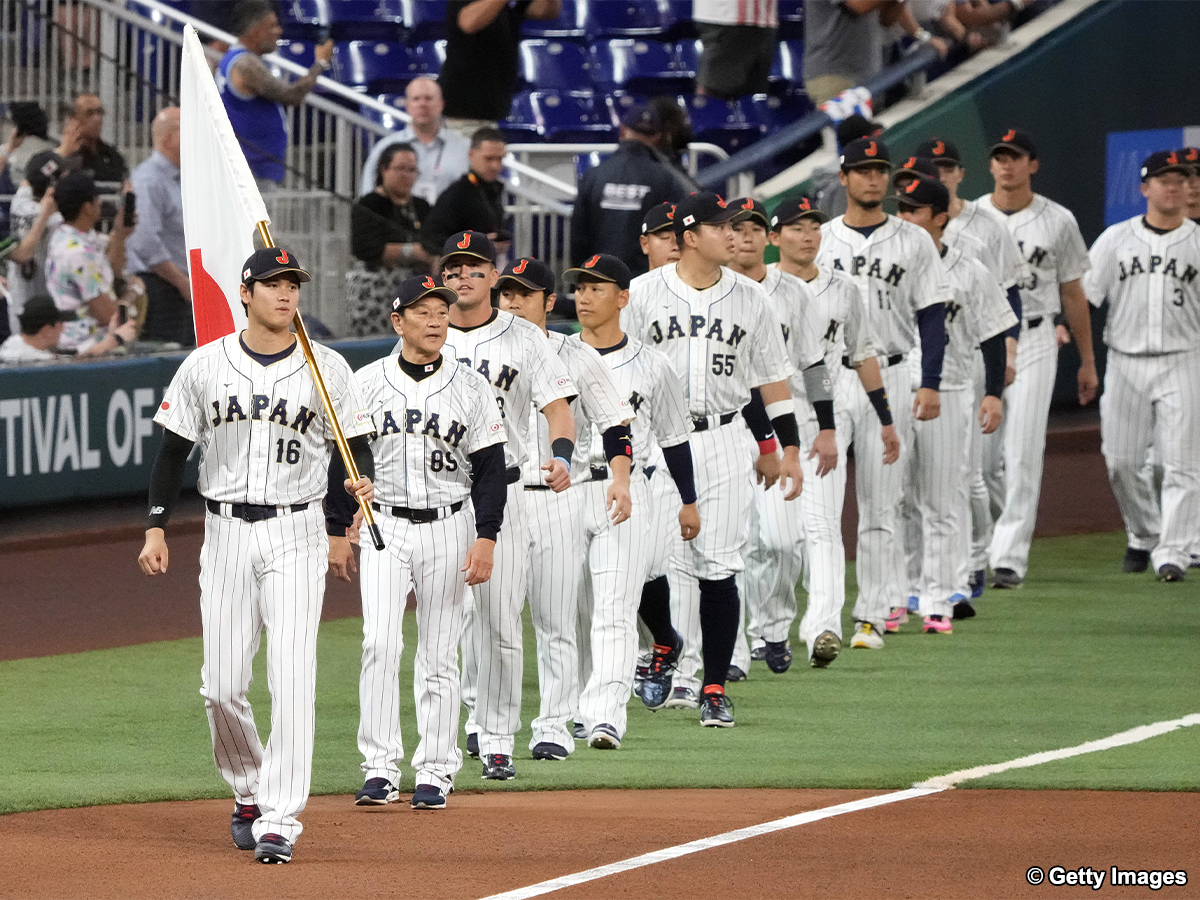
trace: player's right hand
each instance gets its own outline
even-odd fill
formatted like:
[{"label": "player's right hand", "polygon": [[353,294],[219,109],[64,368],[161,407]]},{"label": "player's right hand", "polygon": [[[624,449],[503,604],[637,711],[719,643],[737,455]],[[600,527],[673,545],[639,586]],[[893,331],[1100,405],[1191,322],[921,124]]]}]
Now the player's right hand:
[{"label": "player's right hand", "polygon": [[353,548],[347,537],[340,537],[330,535],[329,540],[328,560],[330,573],[339,579],[347,582],[351,582],[351,574],[357,572],[357,568]]},{"label": "player's right hand", "polygon": [[689,541],[693,539],[699,534],[701,525],[697,504],[692,503],[683,505],[678,516],[681,536],[684,541]]},{"label": "player's right hand", "polygon": [[139,566],[146,575],[166,574],[168,563],[168,550],[165,540],[164,530],[158,527],[147,529],[145,544],[138,558]]},{"label": "player's right hand", "polygon": [[913,416],[920,421],[930,421],[940,416],[940,395],[938,391],[926,388],[919,388],[916,394],[913,406]]},{"label": "player's right hand", "polygon": [[896,431],[894,425],[881,426],[881,436],[884,447],[883,454],[883,461],[885,465],[889,465],[893,464],[898,460],[900,452],[900,442]]},{"label": "player's right hand", "polygon": [[546,483],[554,492],[559,493],[570,487],[571,482],[569,468],[559,459],[553,458],[546,461],[541,468],[546,474],[545,479]]},{"label": "player's right hand", "polygon": [[754,465],[757,482],[763,485],[764,489],[770,489],[780,478],[780,461],[777,453],[773,451],[769,453],[761,454],[756,458]]}]

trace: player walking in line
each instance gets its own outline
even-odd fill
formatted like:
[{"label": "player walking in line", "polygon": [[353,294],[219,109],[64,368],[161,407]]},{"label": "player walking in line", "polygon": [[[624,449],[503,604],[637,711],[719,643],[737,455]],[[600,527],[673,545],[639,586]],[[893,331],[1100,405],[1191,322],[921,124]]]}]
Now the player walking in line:
[{"label": "player walking in line", "polygon": [[[1146,213],[1105,229],[1091,249],[1092,269],[1085,280],[1087,294],[1097,308],[1107,299],[1110,305],[1104,336],[1110,352],[1101,402],[1102,447],[1112,487],[1126,525],[1129,540],[1122,567],[1128,572],[1141,572],[1152,564],[1160,582],[1183,581],[1200,519],[1200,308],[1200,227],[1185,218],[1185,193],[1190,170],[1178,151],[1152,153],[1141,168],[1141,191],[1148,201]],[[1145,476],[1146,457],[1152,443],[1162,467],[1161,496],[1156,496]]]},{"label": "player walking in line", "polygon": [[[581,576],[596,529],[613,532],[624,555],[615,555],[599,589],[604,606],[622,599],[625,592],[637,596],[624,581],[634,576],[641,585],[642,573],[636,570],[641,546],[641,518],[627,527],[617,527],[631,518],[629,455],[631,405],[612,380],[611,371],[594,351],[561,333],[546,331],[546,317],[556,301],[554,272],[538,259],[523,257],[513,261],[499,278],[500,308],[538,327],[580,393],[571,403],[579,445],[575,451],[573,489],[555,494],[546,483],[536,461],[552,454],[548,429],[531,404],[529,433],[537,438],[537,454],[528,456],[521,470],[531,529],[529,552],[529,603],[537,641],[540,704],[529,745],[535,759],[562,760],[574,750],[574,737],[568,725],[579,697],[579,662],[582,649],[576,642]],[[609,715],[588,726],[589,745],[606,749],[619,745],[625,722]],[[608,456],[589,468],[587,443],[593,421],[604,434]],[[603,488],[596,499],[605,512],[599,521],[586,522],[593,486]],[[644,500],[639,515],[645,516]]]},{"label": "player walking in line", "polygon": [[493,244],[483,233],[466,231],[448,237],[439,266],[443,283],[457,291],[458,299],[449,312],[449,329],[443,355],[468,365],[490,382],[506,426],[506,477],[508,486],[504,520],[496,541],[493,578],[474,587],[467,601],[462,646],[462,695],[469,712],[466,725],[468,753],[483,755],[483,778],[502,781],[516,777],[512,756],[519,724],[523,668],[520,614],[527,587],[528,531],[525,496],[521,483],[521,468],[530,439],[528,410],[533,403],[546,419],[553,457],[543,462],[547,485],[557,492],[570,486],[570,459],[574,450],[575,426],[568,400],[579,393],[538,328],[491,306],[491,291],[499,278]]},{"label": "player walking in line", "polygon": [[[925,633],[950,634],[958,604],[969,604],[970,557],[967,524],[968,509],[969,433],[979,427],[990,434],[1000,426],[1005,362],[1005,333],[1016,325],[1016,317],[992,275],[976,257],[967,255],[957,246],[971,239],[959,234],[953,245],[942,241],[950,194],[937,178],[917,175],[898,194],[900,217],[924,229],[932,238],[946,266],[954,296],[946,306],[946,343],[941,382],[941,414],[935,420],[914,422],[904,490],[905,536],[910,596],[917,596]],[[972,360],[981,350],[986,364],[985,396],[973,418]],[[907,620],[908,607],[897,607],[888,619],[889,632]]]},{"label": "player walking in line", "polygon": [[1200,225],[1200,148],[1187,147],[1177,151],[1181,159],[1189,165],[1189,169],[1185,193],[1185,216]]},{"label": "player walking in line", "polygon": [[[376,462],[376,499],[386,550],[363,544],[361,585],[364,628],[358,741],[366,783],[356,796],[356,805],[382,805],[397,799],[403,750],[399,719],[399,676],[405,603],[411,587],[416,596],[417,640],[414,684],[419,742],[412,759],[416,785],[411,802],[414,809],[443,809],[463,760],[457,745],[460,693],[457,654],[463,620],[465,586],[482,584],[491,576],[495,544],[502,524],[506,491],[503,421],[488,382],[481,375],[441,353],[456,292],[438,285],[430,275],[405,279],[393,304],[391,324],[404,343],[400,354],[375,361],[356,373],[373,424],[372,447]],[[332,572],[349,582],[355,558],[345,531],[356,511],[345,503],[331,501],[326,510]],[[336,462],[331,467],[331,485],[342,475]]]},{"label": "player walking in line", "polygon": [[[951,296],[948,276],[930,236],[915,225],[883,212],[882,203],[887,194],[891,167],[888,147],[876,139],[863,138],[848,143],[841,158],[839,179],[847,190],[847,213],[823,224],[818,266],[842,272],[855,281],[878,352],[886,396],[899,399],[910,395],[910,375],[920,383],[912,407],[898,401],[891,411],[901,444],[901,462],[911,445],[912,420],[927,421],[937,418],[940,409],[939,390],[945,343],[945,304]],[[903,467],[886,464],[886,447],[873,428],[855,429],[859,513],[857,570],[859,591],[853,614],[857,626],[851,641],[852,648],[881,649],[888,614],[897,599],[906,596],[907,581],[896,517],[902,498]],[[920,365],[908,361],[909,352],[920,345]]]},{"label": "player walking in line", "polygon": [[653,207],[647,212],[642,223],[639,241],[642,252],[647,258],[648,270],[651,271],[669,263],[677,262],[679,258],[679,247],[674,228],[674,220],[675,204],[665,202]]},{"label": "player walking in line", "polygon": [[[328,547],[320,504],[327,491],[333,432],[291,326],[308,274],[283,247],[257,250],[244,264],[240,297],[247,314],[247,328],[193,350],[176,373],[154,418],[165,430],[151,476],[149,524],[138,564],[147,575],[167,573],[168,553],[164,530],[181,487],[184,467],[194,443],[202,446],[198,486],[207,506],[200,578],[203,648],[202,688],[217,768],[236,796],[231,831],[235,845],[264,863],[288,863],[303,827],[297,817],[306,805],[310,784],[314,729],[316,638],[323,599]],[[371,501],[373,464],[366,436],[373,428],[351,369],[340,355],[320,345],[312,344],[327,388],[362,477],[345,488],[367,502]],[[265,624],[271,709],[270,737],[263,747],[247,697],[253,660]]]},{"label": "player walking in line", "polygon": [[735,723],[724,687],[737,634],[740,602],[734,576],[743,568],[744,526],[752,492],[751,456],[736,418],[750,399],[750,388],[759,387],[769,416],[785,450],[780,476],[792,485],[786,497],[794,500],[801,488],[798,430],[787,380],[792,370],[778,325],[772,320],[760,287],[724,268],[733,255],[732,220],[742,211],[710,193],[694,193],[677,204],[674,218],[682,258],[632,281],[622,324],[627,333],[663,350],[680,375],[693,422],[692,447],[701,520],[708,523],[676,564],[699,583],[704,675],[701,703],[701,725],[730,727]]},{"label": "player walking in line", "polygon": [[[785,540],[806,543],[808,605],[799,628],[799,637],[806,642],[810,666],[824,669],[839,655],[842,647],[841,617],[845,601],[845,553],[841,525],[846,488],[846,453],[851,442],[867,443],[856,436],[878,430],[884,465],[893,465],[899,457],[900,445],[858,287],[847,274],[816,264],[822,237],[821,225],[830,219],[806,197],[782,202],[773,215],[770,238],[781,254],[776,268],[803,281],[812,297],[812,314],[820,324],[825,360],[833,382],[838,465],[824,477],[817,476],[814,459],[804,459],[805,489],[800,498],[800,532],[796,533],[795,517],[780,513],[769,519],[782,556],[787,554]],[[813,414],[800,424],[802,440],[813,442],[819,426]],[[858,497],[865,497],[864,464],[858,463]],[[772,565],[770,556],[748,562],[748,571],[757,564]]]},{"label": "player walking in line", "polygon": [[1051,320],[1062,310],[1083,361],[1077,377],[1080,406],[1094,399],[1098,385],[1093,351],[1089,310],[1080,279],[1090,266],[1087,249],[1073,215],[1066,208],[1032,191],[1031,180],[1039,168],[1036,146],[1028,134],[1010,128],[990,150],[994,192],[977,200],[979,207],[1005,225],[1016,240],[1032,273],[1020,287],[1023,324],[1015,378],[1006,394],[1003,433],[1005,498],[1002,512],[996,521],[989,555],[995,588],[1019,588],[1027,573],[1028,554],[1034,531],[1043,468],[1046,430],[1057,367],[1058,343]]}]

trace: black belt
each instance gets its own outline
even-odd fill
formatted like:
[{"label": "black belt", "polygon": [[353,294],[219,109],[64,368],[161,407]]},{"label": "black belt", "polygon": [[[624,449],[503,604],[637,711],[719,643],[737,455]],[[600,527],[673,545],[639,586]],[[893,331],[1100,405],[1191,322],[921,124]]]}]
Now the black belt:
[{"label": "black belt", "polygon": [[375,502],[371,504],[373,509],[380,512],[386,512],[395,517],[407,519],[416,524],[430,523],[450,516],[460,511],[464,504],[463,500],[446,507],[431,509],[414,509],[398,506],[385,507]]},{"label": "black belt", "polygon": [[[885,363],[881,368],[887,368],[897,365],[905,359],[905,354],[894,354],[887,357]],[[843,366],[849,369],[855,369],[848,356],[842,356],[842,362]]]},{"label": "black belt", "polygon": [[1044,317],[1038,316],[1026,320],[1025,326],[1030,329],[1037,329],[1042,323]]},{"label": "black belt", "polygon": [[733,421],[738,413],[734,411],[717,415],[702,417],[693,417],[692,420],[694,431],[699,432],[726,425]]},{"label": "black belt", "polygon": [[521,477],[521,471],[519,467],[511,467],[506,470],[506,484],[512,484],[517,483]]},{"label": "black belt", "polygon": [[271,519],[283,514],[299,512],[306,510],[310,503],[301,503],[283,506],[224,503],[206,498],[206,507],[212,514],[232,518],[241,519],[249,523]]},{"label": "black belt", "polygon": [[524,485],[524,490],[529,491],[548,491],[552,489],[547,485],[540,484],[538,485]]}]

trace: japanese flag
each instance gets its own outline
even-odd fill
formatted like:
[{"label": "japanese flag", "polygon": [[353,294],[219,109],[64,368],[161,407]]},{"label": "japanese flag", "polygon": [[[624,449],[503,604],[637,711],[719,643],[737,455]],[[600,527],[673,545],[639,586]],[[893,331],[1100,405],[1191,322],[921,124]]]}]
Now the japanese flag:
[{"label": "japanese flag", "polygon": [[189,24],[185,28],[181,81],[181,182],[185,236],[187,245],[197,345],[202,345],[246,327],[246,317],[239,298],[242,265],[253,252],[257,223],[269,220],[260,193],[230,123],[195,29]]}]

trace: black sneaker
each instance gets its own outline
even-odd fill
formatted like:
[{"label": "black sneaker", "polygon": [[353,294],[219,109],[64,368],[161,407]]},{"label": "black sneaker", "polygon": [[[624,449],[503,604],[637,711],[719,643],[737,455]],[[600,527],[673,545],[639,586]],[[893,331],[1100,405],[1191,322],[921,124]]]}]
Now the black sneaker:
[{"label": "black sneaker", "polygon": [[254,850],[257,843],[253,835],[253,824],[261,815],[258,805],[249,805],[235,804],[235,809],[232,815],[231,826],[231,832],[234,844],[239,850]]},{"label": "black sneaker", "polygon": [[473,758],[479,758],[480,753],[478,733],[468,733],[466,744],[467,754]]},{"label": "black sneaker", "polygon": [[736,665],[729,665],[727,672],[727,682],[740,682],[748,680],[746,672]]},{"label": "black sneaker", "polygon": [[355,795],[355,803],[360,806],[385,805],[398,799],[399,795],[398,791],[387,779],[380,777],[367,779],[362,789]]},{"label": "black sneaker", "polygon": [[994,570],[992,579],[993,587],[1000,589],[1013,589],[1021,587],[1024,579],[1013,570],[1008,568],[1001,567]]},{"label": "black sneaker", "polygon": [[788,641],[766,642],[766,650],[765,661],[773,673],[780,674],[787,672],[793,660],[793,656]]},{"label": "black sneaker", "polygon": [[258,841],[255,848],[255,861],[266,864],[285,864],[291,861],[292,855],[292,845],[279,834],[269,833],[263,835]]},{"label": "black sneaker", "polygon": [[721,727],[726,728],[733,727],[735,723],[733,715],[732,704],[721,688],[709,686],[702,695],[700,706],[700,725],[708,727]]},{"label": "black sneaker", "polygon": [[569,752],[564,746],[551,742],[547,742],[543,741],[538,743],[533,747],[532,752],[533,759],[538,760],[564,760],[569,756]]},{"label": "black sneaker", "polygon": [[446,798],[440,788],[430,784],[422,784],[417,786],[411,800],[412,809],[443,809],[446,805]]},{"label": "black sneaker", "polygon": [[648,709],[657,710],[665,706],[671,695],[672,677],[677,665],[682,646],[682,640],[677,634],[675,646],[669,648],[662,645],[654,644],[652,658],[646,669],[645,679],[642,686],[641,698],[643,703]]},{"label": "black sneaker", "polygon": [[503,754],[487,754],[484,759],[482,778],[490,780],[510,780],[515,778],[515,768],[510,756]]},{"label": "black sneaker", "polygon": [[764,661],[766,658],[766,645],[756,645],[751,651],[751,661]]},{"label": "black sneaker", "polygon": [[1181,582],[1185,580],[1186,573],[1181,567],[1168,563],[1159,567],[1157,571],[1157,580],[1161,582]]},{"label": "black sneaker", "polygon": [[1140,573],[1144,572],[1148,569],[1150,562],[1150,551],[1127,547],[1122,564],[1122,571],[1128,573]]}]

